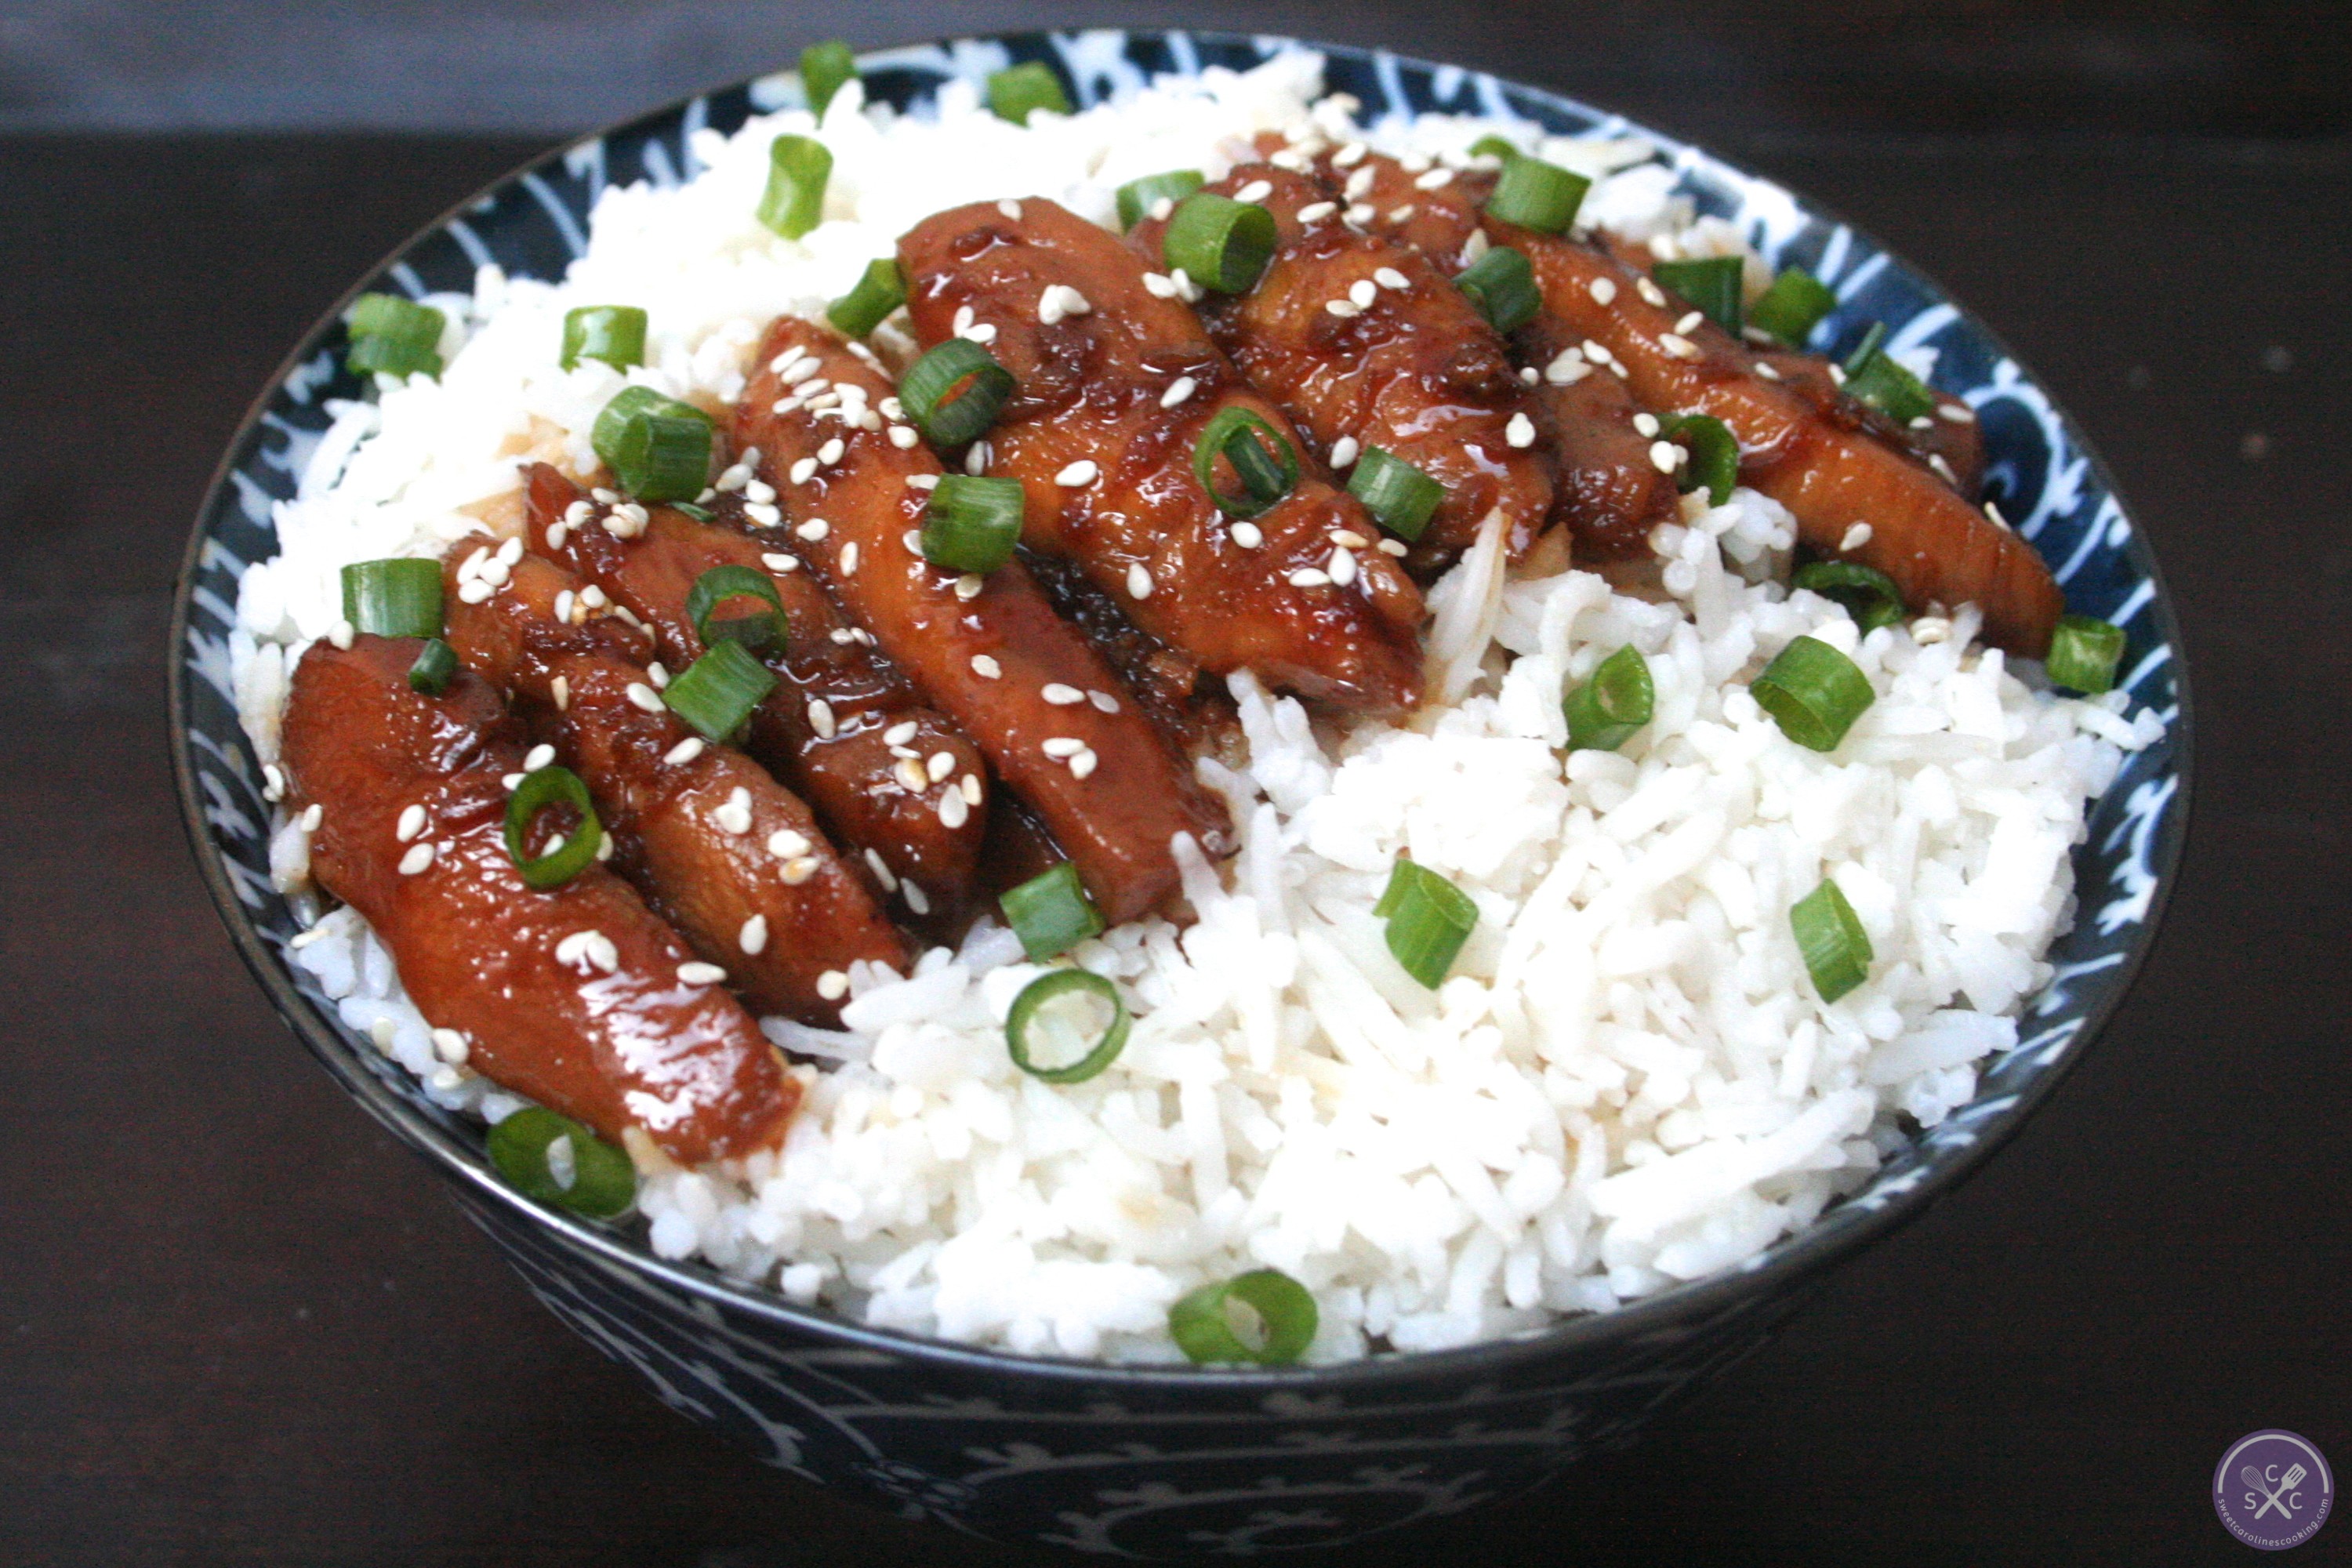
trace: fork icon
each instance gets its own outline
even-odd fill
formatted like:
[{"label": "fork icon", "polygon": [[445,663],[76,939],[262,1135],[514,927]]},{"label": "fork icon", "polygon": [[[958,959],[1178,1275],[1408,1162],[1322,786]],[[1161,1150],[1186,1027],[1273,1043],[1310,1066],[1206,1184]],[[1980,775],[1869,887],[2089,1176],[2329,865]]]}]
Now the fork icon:
[{"label": "fork icon", "polygon": [[2304,1480],[2309,1472],[2299,1461],[2286,1471],[2274,1489],[2269,1487],[2256,1469],[2250,1465],[2242,1468],[2241,1479],[2251,1489],[2263,1495],[2264,1500],[2253,1517],[2258,1520],[2275,1507],[2283,1515],[2292,1517],[2292,1509],[2281,1500]]}]

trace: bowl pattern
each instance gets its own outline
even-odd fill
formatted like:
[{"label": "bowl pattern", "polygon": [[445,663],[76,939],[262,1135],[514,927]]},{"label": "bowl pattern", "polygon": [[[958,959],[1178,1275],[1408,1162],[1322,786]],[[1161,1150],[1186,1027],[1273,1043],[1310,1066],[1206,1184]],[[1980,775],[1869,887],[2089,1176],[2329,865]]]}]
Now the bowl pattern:
[{"label": "bowl pattern", "polygon": [[[1620,1442],[1748,1350],[1808,1297],[1825,1269],[1948,1188],[2015,1128],[2117,1004],[2150,940],[2186,828],[2189,740],[2175,627],[2153,563],[2103,471],[2059,409],[1991,334],[1862,233],[1702,152],[1555,94],[1387,53],[1324,47],[1328,88],[1355,94],[1366,118],[1433,110],[1519,117],[1560,135],[1648,137],[1700,210],[1735,222],[1776,265],[1804,264],[1840,296],[1814,346],[1843,351],[1874,320],[1888,323],[1891,347],[1936,349],[1937,384],[1965,396],[1982,419],[1999,505],[2051,563],[2074,608],[2127,628],[2123,686],[2170,725],[2164,740],[2130,758],[2074,855],[2081,915],[2052,952],[2056,977],[2028,1008],[2020,1046],[1982,1072],[1979,1097],[1897,1154],[1865,1190],[1736,1271],[1511,1342],[1318,1371],[1237,1373],[1107,1368],[984,1352],[864,1328],[733,1285],[702,1266],[663,1264],[629,1238],[535,1208],[487,1172],[478,1128],[440,1109],[340,1020],[310,975],[283,960],[298,920],[270,883],[258,765],[236,721],[227,646],[239,572],[275,552],[271,503],[287,499],[329,419],[325,401],[363,392],[341,365],[337,316],[320,321],[265,395],[227,453],[190,546],[174,626],[173,744],[184,805],[199,862],[242,954],[305,1043],[365,1107],[436,1162],[461,1203],[551,1310],[682,1411],[730,1432],[775,1465],[813,1480],[862,1489],[904,1512],[1003,1541],[1034,1540],[1129,1557],[1239,1552],[1336,1542],[1524,1489],[1582,1452]],[[478,266],[553,279],[583,247],[588,208],[607,184],[690,178],[693,132],[799,101],[796,79],[782,74],[698,98],[542,158],[424,231],[360,287],[415,294],[470,288]],[[945,83],[1031,58],[1052,64],[1081,107],[1134,89],[1156,73],[1255,65],[1293,42],[1174,31],[1101,30],[963,40],[879,52],[861,60],[871,96],[916,108]]]}]

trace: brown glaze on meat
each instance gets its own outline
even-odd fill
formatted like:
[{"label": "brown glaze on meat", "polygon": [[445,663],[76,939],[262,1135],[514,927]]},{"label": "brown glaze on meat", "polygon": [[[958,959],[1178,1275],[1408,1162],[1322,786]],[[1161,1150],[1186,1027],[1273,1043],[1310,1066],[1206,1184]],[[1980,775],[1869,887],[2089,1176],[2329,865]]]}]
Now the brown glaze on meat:
[{"label": "brown glaze on meat", "polygon": [[[1499,507],[1509,556],[1520,559],[1552,517],[1551,456],[1537,445],[1538,416],[1497,333],[1428,258],[1408,246],[1349,227],[1323,184],[1309,175],[1255,162],[1238,166],[1206,191],[1265,206],[1276,219],[1277,247],[1257,286],[1242,295],[1206,294],[1196,307],[1212,337],[1255,386],[1293,418],[1321,460],[1343,437],[1410,462],[1445,486],[1446,495],[1405,560],[1416,577],[1433,578],[1475,542],[1483,521]],[[1152,270],[1166,272],[1162,246],[1169,220],[1145,218],[1129,242]],[[1520,445],[1509,440],[1513,419],[1524,416]]]},{"label": "brown glaze on meat", "polygon": [[1549,311],[1543,311],[1512,336],[1515,349],[1541,376],[1534,396],[1545,416],[1556,456],[1560,506],[1574,535],[1579,557],[1591,562],[1618,562],[1648,555],[1650,531],[1660,523],[1681,521],[1679,487],[1675,477],[1660,469],[1651,457],[1654,439],[1634,426],[1641,410],[1622,377],[1583,357],[1578,339]]},{"label": "brown glaze on meat", "polygon": [[[1133,695],[1079,630],[1060,618],[1018,560],[978,579],[930,565],[916,547],[929,491],[908,479],[937,480],[941,469],[929,448],[881,413],[896,406],[889,380],[830,331],[787,316],[774,322],[760,348],[758,367],[738,406],[733,433],[740,446],[757,448],[790,527],[781,537],[937,705],[978,741],[999,776],[1039,814],[1109,920],[1125,921],[1160,903],[1178,882],[1169,845],[1177,833],[1190,834],[1212,855],[1228,851],[1226,815],[1139,709]],[[857,387],[870,414],[852,422],[836,404],[814,411],[791,395],[775,367],[798,363],[795,385],[824,379],[831,389]],[[975,836],[982,831],[984,801],[971,799],[968,823],[960,802],[950,812]]]},{"label": "brown glaze on meat", "polygon": [[1074,563],[1024,552],[1024,564],[1063,618],[1080,629],[1124,679],[1144,710],[1183,754],[1211,757],[1231,767],[1244,765],[1247,756],[1235,704],[1223,682],[1202,669],[1195,661],[1143,630]]},{"label": "brown glaze on meat", "polygon": [[[668,1156],[690,1164],[776,1144],[800,1093],[749,1015],[722,987],[679,979],[693,952],[620,879],[593,864],[555,889],[536,890],[522,881],[504,847],[505,776],[521,768],[520,729],[488,682],[462,671],[439,698],[414,693],[406,680],[421,643],[362,636],[346,651],[322,640],[298,665],[282,734],[291,811],[321,810],[310,844],[312,875],[331,893],[357,909],[391,950],[405,990],[430,1024],[467,1037],[469,1065],[500,1085],[582,1121],[612,1142],[638,1127]],[[423,807],[424,832],[406,843],[397,834],[408,807]],[[583,932],[597,933],[587,953],[558,959],[558,947]],[[419,843],[433,847],[432,863],[411,874],[400,869]]]},{"label": "brown glaze on meat", "polygon": [[[1242,532],[1246,547],[1193,476],[1193,447],[1213,416],[1229,405],[1254,412],[1297,448],[1298,440],[1281,412],[1249,389],[1183,302],[1150,292],[1142,266],[1117,237],[1043,198],[964,206],[929,217],[899,241],[915,330],[928,348],[967,328],[982,333],[1018,385],[987,437],[990,471],[1021,479],[1028,498],[1024,541],[1034,552],[1073,559],[1145,629],[1220,675],[1248,668],[1275,684],[1346,709],[1397,714],[1421,700],[1420,593],[1390,556],[1334,542],[1334,532],[1371,542],[1379,531],[1353,498],[1333,487],[1307,455],[1298,484]],[[1048,286],[1074,289],[1088,309],[1045,324],[1038,313]],[[1059,484],[1059,475],[1080,461],[1097,470],[1085,483]]]},{"label": "brown glaze on meat", "polygon": [[846,867],[824,838],[809,809],[751,759],[728,746],[708,743],[653,697],[637,635],[615,618],[592,616],[576,596],[584,582],[545,560],[525,555],[489,597],[469,605],[459,595],[463,546],[446,568],[446,637],[466,667],[514,694],[590,789],[600,816],[623,849],[614,863],[707,961],[720,967],[751,1006],[830,1027],[838,1026],[839,1000],[820,994],[821,977],[862,959],[909,970],[906,946],[870,895],[866,879]]},{"label": "brown glaze on meat", "polygon": [[[1820,410],[1803,394],[1756,373],[1754,354],[1707,320],[1688,323],[1684,305],[1596,247],[1488,221],[1491,237],[1527,253],[1548,307],[1568,328],[1597,342],[1624,369],[1633,395],[1653,409],[1710,415],[1722,420],[1740,441],[1740,480],[1785,505],[1797,520],[1804,543],[1821,553],[1858,561],[1887,574],[1914,609],[1975,602],[1984,611],[1986,639],[2014,653],[2041,658],[2063,605],[2063,595],[2032,546],[1975,510],[1923,462]],[[1871,524],[1869,539],[1849,552],[1841,547],[1855,522]]]},{"label": "brown glaze on meat", "polygon": [[[583,577],[655,631],[661,657],[673,673],[684,671],[704,650],[686,607],[688,592],[700,574],[721,564],[742,565],[769,577],[787,614],[788,645],[760,655],[779,682],[753,718],[748,746],[807,801],[835,837],[873,870],[869,851],[887,874],[876,873],[913,913],[947,917],[968,898],[982,832],[978,820],[950,828],[939,811],[945,793],[982,768],[978,750],[950,720],[932,709],[803,572],[771,570],[752,540],[662,506],[650,509],[641,534],[628,518],[592,500],[552,467],[534,464],[528,472],[527,545]],[[926,771],[927,759],[944,753],[953,760],[948,776],[934,782]]]},{"label": "brown glaze on meat", "polygon": [[1755,354],[1758,374],[1779,380],[1806,398],[1822,417],[1846,428],[1856,429],[1918,458],[1972,505],[1981,502],[1984,458],[1980,429],[1973,412],[1963,399],[1930,388],[1937,410],[1924,426],[1899,426],[1874,409],[1843,395],[1831,372],[1829,360],[1819,355],[1767,351]]}]

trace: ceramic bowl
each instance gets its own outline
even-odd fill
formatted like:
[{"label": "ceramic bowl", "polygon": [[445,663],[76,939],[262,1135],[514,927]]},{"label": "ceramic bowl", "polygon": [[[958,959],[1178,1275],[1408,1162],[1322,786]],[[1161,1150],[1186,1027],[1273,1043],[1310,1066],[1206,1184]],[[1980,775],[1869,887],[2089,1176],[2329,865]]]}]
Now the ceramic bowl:
[{"label": "ceramic bowl", "polygon": [[[1739,1268],[1503,1342],[1322,1368],[1245,1373],[1115,1367],[1014,1356],[867,1328],[651,1253],[640,1237],[534,1206],[489,1172],[478,1127],[437,1109],[337,1015],[285,952],[298,925],[269,881],[257,764],[236,721],[228,679],[230,621],[240,568],[274,552],[271,515],[328,420],[324,402],[361,392],[340,364],[340,306],[312,327],[238,430],[195,526],[179,589],[172,677],[173,742],[183,804],[199,863],[242,956],[295,1031],[360,1104],[421,1154],[550,1309],[677,1409],[725,1431],[793,1475],[870,1494],[899,1511],[990,1538],[1142,1557],[1234,1553],[1339,1542],[1522,1490],[1588,1450],[1620,1444],[1759,1343],[1844,1260],[1947,1193],[2019,1127],[2113,1014],[2150,944],[2185,832],[2189,731],[2176,627],[2149,548],[2074,426],[1990,331],[1867,237],[1781,187],[1601,110],[1484,74],[1379,52],[1318,45],[1330,88],[1360,98],[1364,117],[1428,110],[1515,114],[1567,135],[1648,137],[1701,210],[1736,222],[1775,265],[1802,264],[1833,286],[1843,301],[1815,345],[1841,350],[1882,320],[1895,347],[1934,346],[1937,384],[1968,398],[1985,426],[1992,494],[2053,568],[2074,608],[2126,627],[2126,686],[2170,726],[2097,804],[2074,859],[2081,914],[2051,954],[2056,977],[2029,1005],[2019,1047],[1990,1065],[1976,1100],[1897,1153],[1866,1189]],[[589,206],[605,184],[690,174],[688,137],[799,100],[793,78],[775,75],[693,99],[549,154],[453,208],[353,288],[412,293],[469,288],[478,264],[552,279],[582,247]],[[861,61],[870,95],[918,108],[944,83],[1034,58],[1050,64],[1079,106],[1132,90],[1153,74],[1255,64],[1289,41],[1151,29],[966,38],[872,54]]]}]

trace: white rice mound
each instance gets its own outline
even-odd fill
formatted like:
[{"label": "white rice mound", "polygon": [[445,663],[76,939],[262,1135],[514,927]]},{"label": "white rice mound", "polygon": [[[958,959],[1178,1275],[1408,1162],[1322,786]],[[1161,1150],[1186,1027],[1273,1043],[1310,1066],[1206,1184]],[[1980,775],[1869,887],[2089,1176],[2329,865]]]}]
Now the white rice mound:
[{"label": "white rice mound", "polygon": [[[1334,726],[1237,677],[1248,767],[1201,766],[1231,804],[1243,849],[1220,868],[1181,845],[1194,925],[1145,918],[1079,947],[1076,961],[1118,981],[1138,1017],[1125,1053],[1093,1081],[1054,1088],[1013,1068],[1002,1030],[1009,1002],[1038,971],[992,921],[903,977],[861,964],[842,1034],[766,1021],[803,1065],[806,1101],[782,1151],[723,1170],[649,1174],[641,1196],[653,1246],[872,1324],[1036,1354],[1168,1362],[1167,1307],[1199,1284],[1270,1265],[1305,1282],[1321,1307],[1312,1361],[1459,1345],[1612,1307],[1747,1259],[1865,1183],[1886,1152],[1972,1097],[1981,1063],[2017,1044],[2016,1011],[2051,975],[2041,955],[2074,914],[2069,851],[2122,757],[2161,731],[2123,699],[2054,700],[1975,643],[1974,611],[1858,636],[1837,605],[1764,581],[1794,541],[1788,513],[1748,489],[1658,532],[1668,603],[1622,595],[1586,572],[1505,584],[1492,547],[1476,552],[1434,593],[1433,705],[1409,726]],[[591,247],[560,285],[481,273],[474,294],[446,296],[447,371],[346,405],[300,463],[299,496],[275,508],[281,554],[244,574],[232,658],[243,717],[264,763],[274,763],[289,671],[339,616],[339,567],[356,559],[444,553],[532,455],[587,470],[592,418],[625,378],[597,363],[556,368],[562,315],[576,304],[636,303],[650,311],[649,363],[625,380],[731,400],[761,326],[780,310],[814,314],[922,216],[971,200],[1044,195],[1108,224],[1118,183],[1171,166],[1227,167],[1240,137],[1310,120],[1346,137],[1353,103],[1320,97],[1320,59],[1299,52],[1250,71],[1163,81],[1116,106],[1010,127],[958,83],[920,120],[839,96],[820,128],[836,160],[823,226],[793,243],[753,221],[772,135],[819,129],[798,109],[696,137],[688,183],[608,189],[594,209]],[[383,948],[352,910],[334,910],[299,938],[291,957],[437,1102],[499,1119],[521,1102],[436,1056]],[[1832,755],[1791,744],[1748,693],[1747,679],[1800,634],[1849,652],[1878,696]],[[1728,226],[1696,225],[1642,143],[1558,141],[1514,125],[1522,143],[1600,177],[1588,211],[1619,228],[1737,254]],[[1468,891],[1481,920],[1450,979],[1433,994],[1395,965],[1371,909],[1403,852]],[[1559,692],[1628,642],[1650,659],[1657,715],[1622,752],[1566,753]],[[1806,976],[1787,910],[1828,875],[1845,891],[1876,951],[1868,983],[1825,1006]],[[1493,123],[1435,115],[1363,130],[1392,151],[1455,157]],[[280,814],[271,858],[279,886],[314,914],[304,831]]]}]

